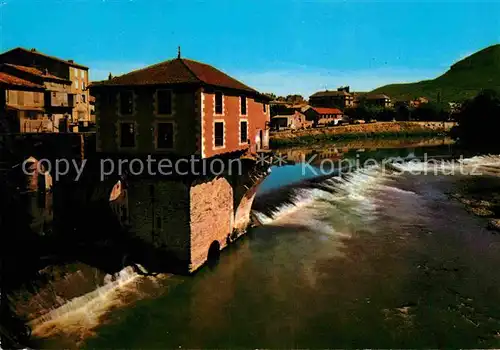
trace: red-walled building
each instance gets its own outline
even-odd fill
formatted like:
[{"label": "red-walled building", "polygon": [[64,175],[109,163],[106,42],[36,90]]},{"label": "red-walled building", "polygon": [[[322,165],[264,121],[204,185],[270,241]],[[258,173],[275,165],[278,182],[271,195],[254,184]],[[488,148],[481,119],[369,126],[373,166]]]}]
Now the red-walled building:
[{"label": "red-walled building", "polygon": [[253,152],[268,148],[270,112],[267,97],[224,73],[209,65],[180,57],[170,60],[103,81],[92,84],[90,88],[96,100],[97,149],[102,152],[144,154],[155,153],[182,156],[194,154],[204,158],[234,152]]}]

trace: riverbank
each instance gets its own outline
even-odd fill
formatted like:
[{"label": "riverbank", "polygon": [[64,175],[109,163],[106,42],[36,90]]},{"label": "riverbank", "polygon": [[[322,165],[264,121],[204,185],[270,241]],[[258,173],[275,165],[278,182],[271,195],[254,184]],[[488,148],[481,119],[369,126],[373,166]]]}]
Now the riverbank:
[{"label": "riverbank", "polygon": [[277,148],[297,146],[304,146],[321,143],[336,141],[346,141],[359,139],[376,138],[388,138],[421,137],[444,135],[456,124],[453,123],[423,122],[379,122],[373,123],[354,125],[319,128],[293,131],[289,130],[270,133],[270,144],[272,148]]}]

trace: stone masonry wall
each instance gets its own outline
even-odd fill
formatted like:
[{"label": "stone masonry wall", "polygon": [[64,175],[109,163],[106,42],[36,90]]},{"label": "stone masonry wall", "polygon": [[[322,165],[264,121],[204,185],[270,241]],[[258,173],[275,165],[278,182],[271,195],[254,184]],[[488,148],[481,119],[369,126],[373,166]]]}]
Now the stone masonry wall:
[{"label": "stone masonry wall", "polygon": [[194,271],[206,262],[210,245],[215,241],[219,242],[221,249],[225,247],[228,236],[231,234],[233,226],[233,191],[231,186],[225,178],[217,178],[209,182],[201,183],[194,183],[191,188],[190,193],[191,233],[191,262],[189,270]]},{"label": "stone masonry wall", "polygon": [[129,211],[130,221],[133,233],[147,243],[151,243],[155,247],[164,251],[177,260],[186,262],[186,265],[190,260],[190,254],[189,249],[190,245],[189,208],[189,188],[181,182],[177,181],[170,181],[148,180],[141,179],[140,181],[133,182],[128,182]]},{"label": "stone masonry wall", "polygon": [[250,213],[253,202],[254,201],[258,185],[253,186],[255,187],[249,189],[247,193],[242,198],[238,206],[235,214],[234,225],[233,229],[237,235],[244,233],[248,226],[250,222]]}]

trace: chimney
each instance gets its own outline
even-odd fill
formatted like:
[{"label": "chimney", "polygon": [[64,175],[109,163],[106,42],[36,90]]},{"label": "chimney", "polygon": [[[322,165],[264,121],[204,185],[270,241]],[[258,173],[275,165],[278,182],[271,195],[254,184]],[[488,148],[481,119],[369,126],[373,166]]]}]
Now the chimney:
[{"label": "chimney", "polygon": [[70,63],[74,63],[74,60],[71,59],[67,61]]},{"label": "chimney", "polygon": [[46,75],[48,75],[48,70],[49,69],[45,68],[44,73]]},{"label": "chimney", "polygon": [[33,48],[32,47],[31,52],[36,52],[36,50],[37,49]]}]

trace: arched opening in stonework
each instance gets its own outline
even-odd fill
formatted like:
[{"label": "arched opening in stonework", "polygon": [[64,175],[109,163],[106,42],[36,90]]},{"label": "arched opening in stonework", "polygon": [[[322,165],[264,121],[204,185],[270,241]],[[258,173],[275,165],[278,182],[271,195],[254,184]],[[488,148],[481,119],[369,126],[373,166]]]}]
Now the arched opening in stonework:
[{"label": "arched opening in stonework", "polygon": [[214,265],[219,261],[220,257],[220,248],[221,250],[220,243],[217,241],[213,241],[210,246],[208,251],[207,262],[209,266],[213,266]]}]

